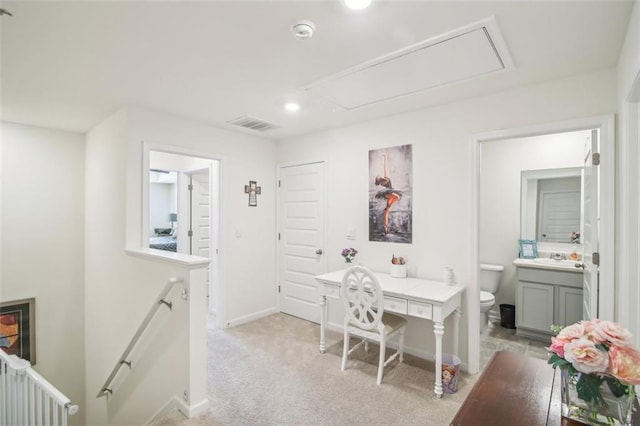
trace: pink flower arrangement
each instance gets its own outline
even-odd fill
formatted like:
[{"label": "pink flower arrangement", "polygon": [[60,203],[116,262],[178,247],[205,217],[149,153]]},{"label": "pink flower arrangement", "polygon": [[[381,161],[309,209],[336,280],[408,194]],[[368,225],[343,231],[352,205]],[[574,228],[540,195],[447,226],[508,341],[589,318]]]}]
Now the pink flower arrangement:
[{"label": "pink flower arrangement", "polygon": [[551,353],[548,363],[555,368],[566,369],[568,374],[573,377],[577,377],[577,388],[579,397],[591,404],[604,404],[600,391],[600,387],[605,381],[616,398],[625,395],[633,395],[634,390],[633,385],[640,385],[640,352],[632,346],[632,337],[629,331],[617,323],[598,319],[588,321],[581,321],[561,329],[557,327],[551,327],[556,331],[560,330],[556,336],[551,338],[551,345],[548,349]]},{"label": "pink flower arrangement", "polygon": [[595,319],[590,321],[582,321],[564,328],[556,336],[551,338],[551,345],[548,349],[552,354],[549,363],[556,367],[572,368],[579,372],[588,374],[593,373],[609,374],[627,385],[640,385],[640,352],[632,347],[631,333],[619,324],[614,322]]}]

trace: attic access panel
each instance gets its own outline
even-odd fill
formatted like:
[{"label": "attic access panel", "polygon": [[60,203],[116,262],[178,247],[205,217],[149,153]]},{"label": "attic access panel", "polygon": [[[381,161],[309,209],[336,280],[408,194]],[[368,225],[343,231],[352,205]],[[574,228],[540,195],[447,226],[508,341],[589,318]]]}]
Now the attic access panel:
[{"label": "attic access panel", "polygon": [[[354,109],[401,96],[507,69],[511,63],[494,21],[490,19],[482,24],[478,23],[420,43],[384,56],[311,84],[303,88],[311,94],[319,96],[347,110]],[[501,56],[498,47],[503,51]]]}]

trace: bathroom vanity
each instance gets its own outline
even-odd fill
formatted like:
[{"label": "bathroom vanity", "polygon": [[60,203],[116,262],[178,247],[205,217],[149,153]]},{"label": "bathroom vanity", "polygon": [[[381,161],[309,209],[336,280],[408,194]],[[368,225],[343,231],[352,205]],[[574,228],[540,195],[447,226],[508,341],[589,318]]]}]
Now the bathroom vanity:
[{"label": "bathroom vanity", "polygon": [[583,278],[582,269],[575,267],[576,262],[567,260],[541,259],[516,259],[513,263],[517,268],[518,281],[516,288],[516,321],[517,335],[549,342],[552,335],[551,325],[569,325],[581,320],[583,316]]}]

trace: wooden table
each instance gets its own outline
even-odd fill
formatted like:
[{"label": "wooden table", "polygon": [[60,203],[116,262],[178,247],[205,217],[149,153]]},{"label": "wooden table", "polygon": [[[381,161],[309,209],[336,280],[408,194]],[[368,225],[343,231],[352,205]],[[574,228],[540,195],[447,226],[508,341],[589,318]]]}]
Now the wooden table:
[{"label": "wooden table", "polygon": [[[451,425],[532,425],[566,426],[581,425],[581,423],[561,417],[561,402],[560,373],[547,364],[545,360],[530,357],[520,352],[509,352],[501,351],[494,354],[452,421]],[[640,416],[637,410],[631,422],[635,425],[640,425]]]}]

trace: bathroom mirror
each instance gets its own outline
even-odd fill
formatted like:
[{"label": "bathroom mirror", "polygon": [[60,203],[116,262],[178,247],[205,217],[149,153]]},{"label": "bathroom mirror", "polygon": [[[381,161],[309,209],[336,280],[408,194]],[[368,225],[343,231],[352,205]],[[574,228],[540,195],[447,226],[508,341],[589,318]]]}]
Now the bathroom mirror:
[{"label": "bathroom mirror", "polygon": [[583,219],[582,212],[582,166],[573,168],[567,168],[536,170],[525,170],[521,172],[521,239],[535,240],[539,243],[558,243],[575,244],[580,243]]}]

